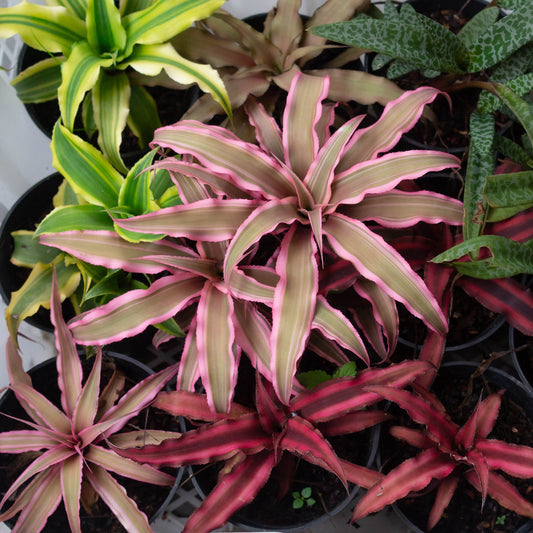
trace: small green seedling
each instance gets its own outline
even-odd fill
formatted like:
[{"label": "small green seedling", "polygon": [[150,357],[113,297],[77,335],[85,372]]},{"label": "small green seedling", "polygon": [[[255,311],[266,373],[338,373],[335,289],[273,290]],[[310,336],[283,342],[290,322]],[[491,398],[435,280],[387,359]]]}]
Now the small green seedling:
[{"label": "small green seedling", "polygon": [[295,491],[292,494],[294,500],[293,503],[293,509],[301,509],[305,503],[308,507],[312,507],[317,501],[311,497],[312,493],[311,487],[306,487],[301,490],[301,492]]},{"label": "small green seedling", "polygon": [[505,524],[506,516],[507,515],[501,515],[496,518],[495,525],[503,525]]}]

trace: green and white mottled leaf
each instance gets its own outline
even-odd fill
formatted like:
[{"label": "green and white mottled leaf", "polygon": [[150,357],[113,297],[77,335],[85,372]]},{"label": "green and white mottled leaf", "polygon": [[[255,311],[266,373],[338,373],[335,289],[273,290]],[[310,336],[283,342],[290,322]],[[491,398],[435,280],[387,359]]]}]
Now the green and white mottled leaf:
[{"label": "green and white mottled leaf", "polygon": [[493,174],[494,162],[493,142],[494,138],[495,121],[493,114],[485,114],[475,111],[470,117],[470,143],[464,191],[464,213],[463,234],[465,241],[480,234],[482,227],[483,203],[482,193],[486,177]]},{"label": "green and white mottled leaf", "polygon": [[86,92],[92,89],[96,85],[101,69],[107,68],[113,65],[113,58],[103,58],[97,55],[86,41],[80,41],[73,46],[68,58],[62,65],[61,71],[62,75],[62,82],[58,90],[58,99],[63,122],[71,132],[74,127],[74,123],[79,107],[83,100]]},{"label": "green and white mottled leaf", "polygon": [[493,86],[496,93],[501,100],[505,103],[518,119],[524,128],[528,137],[530,145],[533,144],[533,110],[528,103],[513,92],[510,88],[503,84],[495,83]]},{"label": "green and white mottled leaf", "polygon": [[[506,82],[506,87],[518,96],[522,96],[529,92],[533,89],[533,73],[528,73]],[[484,113],[490,113],[502,109],[505,105],[503,101],[495,95],[488,91],[482,91],[478,100],[478,109]]]},{"label": "green and white mottled leaf", "polygon": [[49,58],[34,64],[27,68],[14,78],[11,84],[17,92],[17,96],[23,103],[40,103],[52,100],[57,99],[57,92],[61,82],[61,65],[66,59],[61,56]]},{"label": "green and white mottled leaf", "polygon": [[524,210],[533,205],[533,170],[504,174],[500,174],[488,176],[483,193],[484,200],[492,207],[516,207],[520,206]]},{"label": "green and white mottled leaf", "polygon": [[61,6],[43,6],[24,0],[13,7],[3,7],[0,12],[0,38],[8,38],[14,35],[18,34],[26,44],[33,48],[53,53],[61,52],[67,57],[74,43],[85,39],[86,31],[84,22],[77,17],[70,14],[68,10]]},{"label": "green and white mottled leaf", "polygon": [[497,21],[499,13],[499,9],[494,6],[492,7],[487,7],[481,10],[472,17],[459,31],[457,35],[461,40],[466,48],[470,49],[473,43],[482,36],[485,31]]},{"label": "green and white mottled leaf", "polygon": [[[493,279],[510,277],[521,273],[533,274],[533,239],[523,244],[504,237],[495,235],[485,235],[476,237],[455,246],[435,257],[432,262],[443,263],[450,263],[461,273],[475,278],[486,279]],[[456,260],[467,254],[478,254],[481,249],[489,249],[490,257],[474,261],[466,262]]]},{"label": "green and white mottled leaf", "polygon": [[490,67],[505,59],[520,48],[533,40],[533,3],[524,3],[523,5],[511,13],[503,17],[491,26],[470,45],[469,50],[470,59],[469,72],[476,72]]},{"label": "green and white mottled leaf", "polygon": [[370,50],[395,58],[399,58],[415,65],[419,68],[428,68],[442,72],[461,72],[462,70],[456,59],[464,53],[462,43],[454,34],[443,26],[430,20],[426,17],[419,16],[416,25],[392,20],[376,20],[364,15],[357,17],[350,21],[311,27],[311,33],[330,39],[332,41]]}]

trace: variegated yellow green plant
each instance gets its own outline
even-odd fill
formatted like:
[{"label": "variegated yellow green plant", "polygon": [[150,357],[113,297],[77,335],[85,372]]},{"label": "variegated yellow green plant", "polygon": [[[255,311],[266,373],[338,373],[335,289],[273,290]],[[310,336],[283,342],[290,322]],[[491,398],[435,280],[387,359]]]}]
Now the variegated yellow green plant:
[{"label": "variegated yellow green plant", "polygon": [[7,38],[17,33],[30,47],[55,55],[25,70],[13,82],[21,99],[26,102],[40,102],[58,98],[62,122],[71,132],[82,101],[86,130],[95,126],[99,133],[98,142],[103,152],[118,170],[126,171],[119,150],[122,140],[122,133],[127,124],[144,146],[151,140],[154,129],[160,125],[155,102],[142,85],[157,85],[164,78],[174,86],[183,87],[194,83],[217,100],[226,112],[231,113],[228,98],[223,84],[217,72],[209,66],[190,61],[181,56],[168,41],[198,20],[207,17],[223,4],[225,0],[143,0],[139,2],[122,0],[117,6],[113,0],[68,0],[58,3],[51,0],[44,7],[24,0],[15,6],[0,9],[0,37]]},{"label": "variegated yellow green plant", "polygon": [[[368,127],[357,129],[364,116],[355,117],[332,133],[333,107],[324,102],[330,79],[298,73],[292,81],[284,114],[282,130],[257,101],[246,105],[250,121],[255,126],[258,145],[245,142],[226,129],[187,119],[156,131],[153,145],[176,151],[182,158],[170,157],[155,164],[172,172],[184,204],[114,222],[126,230],[185,239],[189,246],[171,254],[150,252],[143,243],[131,243],[131,251],[137,246],[137,255],[126,254],[116,245],[118,236],[110,232],[71,232],[43,235],[40,242],[104,267],[112,263],[126,270],[139,271],[139,259],[160,265],[171,274],[161,277],[147,290],[134,291],[77,317],[69,324],[75,338],[82,344],[105,343],[136,333],[189,307],[196,310],[189,322],[186,345],[179,378],[180,386],[189,389],[200,376],[211,406],[226,412],[230,407],[240,351],[244,351],[275,388],[281,400],[288,404],[293,391],[295,370],[306,347],[326,344],[348,349],[367,362],[366,345],[352,322],[328,301],[329,283],[324,278],[328,267],[342,261],[349,268],[353,281],[373,306],[375,317],[390,340],[397,336],[397,300],[436,331],[446,331],[446,320],[433,295],[400,254],[379,234],[379,228],[403,228],[421,221],[461,224],[463,213],[462,203],[431,191],[405,192],[395,187],[403,181],[415,179],[430,171],[458,165],[457,157],[438,151],[389,152],[419,118],[425,105],[440,93],[431,87],[409,92],[387,104],[380,119]],[[347,362],[345,353],[337,357],[337,363]]]},{"label": "variegated yellow green plant", "polygon": [[[35,314],[41,306],[48,308],[53,269],[55,269],[62,300],[70,298],[75,311],[79,312],[104,303],[126,291],[147,286],[149,280],[142,281],[112,265],[108,268],[98,267],[50,248],[40,245],[37,237],[42,233],[72,230],[115,230],[123,237],[130,240],[158,240],[160,236],[137,234],[123,230],[113,223],[113,217],[117,218],[143,214],[180,203],[178,192],[166,170],[143,172],[153,161],[155,150],[147,154],[133,164],[129,172],[124,176],[114,168],[99,150],[57,123],[53,133],[52,142],[53,163],[63,176],[64,181],[54,199],[53,209],[40,224],[36,231],[20,230],[13,233],[15,245],[11,261],[18,266],[32,269],[20,290],[13,293],[6,311],[6,320],[12,337],[15,341],[18,328],[22,320]],[[180,329],[170,322],[164,328],[179,336]]]}]

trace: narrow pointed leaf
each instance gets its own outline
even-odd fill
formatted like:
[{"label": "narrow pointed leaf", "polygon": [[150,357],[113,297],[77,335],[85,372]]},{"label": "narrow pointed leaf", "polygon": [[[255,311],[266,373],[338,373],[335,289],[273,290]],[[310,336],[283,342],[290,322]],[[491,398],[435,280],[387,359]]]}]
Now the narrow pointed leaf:
[{"label": "narrow pointed leaf", "polygon": [[292,81],[283,119],[284,127],[282,134],[284,150],[284,159],[296,175],[303,179],[306,175],[319,150],[319,141],[314,127],[320,118],[321,106],[321,101],[326,97],[329,84],[327,78],[317,77],[298,73]]},{"label": "narrow pointed leaf", "polygon": [[69,131],[73,131],[75,119],[86,92],[91,90],[97,82],[101,69],[109,67],[113,64],[113,58],[100,57],[94,52],[86,41],[80,41],[73,46],[68,58],[62,65],[62,82],[58,90],[58,99],[63,122]]},{"label": "narrow pointed leaf", "polygon": [[207,168],[215,172],[229,174],[240,187],[264,194],[271,198],[292,196],[295,192],[293,186],[284,169],[275,158],[267,155],[256,146],[242,141],[236,137],[232,136],[224,129],[189,120],[182,120],[178,124],[158,129],[155,133],[153,144],[174,150],[179,154],[187,153],[193,155]]},{"label": "narrow pointed leaf", "polygon": [[428,521],[428,530],[432,529],[440,519],[451,500],[457,487],[459,480],[459,476],[453,475],[442,480],[438,488],[434,503],[431,509]]},{"label": "narrow pointed leaf", "polygon": [[367,352],[360,335],[351,323],[342,313],[331,306],[323,296],[317,296],[315,312],[313,319],[313,328],[317,328],[326,336],[334,340],[340,345],[356,354],[359,357],[369,366],[370,364]]},{"label": "narrow pointed leaf", "polygon": [[244,461],[223,477],[203,502],[201,506],[193,513],[187,522],[184,533],[208,532],[225,523],[233,513],[254,499],[261,488],[265,485],[276,462],[275,454],[265,452],[246,457]]},{"label": "narrow pointed leaf", "polygon": [[80,195],[92,204],[101,205],[108,208],[116,207],[118,203],[118,195],[123,182],[123,178],[94,146],[70,132],[58,122],[54,128],[52,139],[53,164],[62,174],[76,193]]},{"label": "narrow pointed leaf", "polygon": [[175,480],[174,476],[167,474],[147,465],[140,464],[129,459],[119,456],[114,452],[92,444],[89,448],[84,457],[88,462],[96,464],[106,470],[131,479],[156,485],[171,486]]},{"label": "narrow pointed leaf", "polygon": [[61,490],[70,528],[73,533],[81,533],[80,513],[80,500],[82,481],[83,458],[80,454],[76,454],[66,460],[61,465]]},{"label": "narrow pointed leaf", "polygon": [[232,109],[225,86],[218,72],[210,65],[193,62],[180,55],[170,43],[163,44],[151,44],[137,45],[128,59],[121,64],[121,68],[131,67],[145,76],[155,77],[163,71],[173,80],[180,84],[187,85],[196,83],[204,93],[209,93],[212,97],[223,109],[228,116],[232,116]]},{"label": "narrow pointed leaf", "polygon": [[204,281],[198,278],[181,278],[173,276],[162,278],[154,282],[149,289],[136,289],[116,298],[105,305],[77,316],[69,325],[74,337],[79,344],[107,343],[140,333],[149,325],[156,324],[173,316],[180,310],[187,306],[190,300],[198,295]]},{"label": "narrow pointed leaf", "polygon": [[428,223],[435,223],[444,222],[451,225],[461,225],[463,218],[463,204],[446,196],[426,191],[411,193],[399,191],[391,191],[384,193],[365,196],[361,202],[343,208],[343,213],[352,218],[363,221],[373,220],[384,226],[397,228],[411,226],[421,221]]},{"label": "narrow pointed leaf", "polygon": [[212,283],[206,283],[201,294],[197,312],[196,340],[198,353],[197,355],[200,375],[206,390],[209,402],[212,409],[223,413],[229,410],[233,395],[237,374],[237,362],[233,350],[234,339],[233,316],[233,300],[229,295],[222,292]]},{"label": "narrow pointed leaf", "polygon": [[126,125],[129,112],[131,90],[127,75],[122,72],[115,72],[109,76],[104,70],[99,77],[92,92],[92,99],[94,119],[98,133],[98,143],[103,153],[116,169],[127,173],[127,169],[120,154],[120,147],[122,140],[122,135]]},{"label": "narrow pointed leaf", "polygon": [[318,269],[316,261],[316,246],[308,230],[301,229],[297,225],[292,227],[282,241],[280,253],[276,266],[276,271],[281,278],[275,289],[273,308],[273,320],[271,346],[272,352],[271,369],[276,391],[282,401],[287,404],[290,400],[292,385],[297,363],[303,352],[309,335],[315,310],[316,298],[316,293],[318,286]]},{"label": "narrow pointed leaf", "polygon": [[127,496],[125,489],[108,473],[103,469],[95,465],[92,470],[86,469],[86,476],[91,485],[119,520],[127,531],[133,533],[152,533],[146,515],[139,510],[135,502]]},{"label": "narrow pointed leaf", "polygon": [[78,355],[75,343],[69,330],[62,316],[62,311],[57,282],[57,278],[54,270],[52,280],[51,301],[50,299],[51,313],[50,318],[55,330],[55,341],[57,352],[57,357],[58,385],[61,392],[61,404],[64,411],[71,418],[75,411],[77,401],[82,390],[82,381],[83,375],[81,363]]},{"label": "narrow pointed leaf", "polygon": [[332,185],[332,196],[330,202],[336,205],[342,203],[355,204],[361,201],[368,193],[383,193],[391,190],[401,181],[405,179],[415,179],[430,171],[438,171],[446,168],[459,167],[459,161],[455,156],[443,152],[424,150],[411,150],[402,152],[392,152],[374,160],[364,161],[345,171],[336,175],[335,180]]},{"label": "narrow pointed leaf", "polygon": [[86,18],[87,30],[87,41],[91,46],[99,55],[114,54],[123,50],[126,43],[126,33],[121,23],[121,19],[119,11],[114,2],[107,0],[87,0]]},{"label": "narrow pointed leaf", "polygon": [[313,427],[307,420],[298,416],[288,418],[286,426],[287,429],[280,442],[281,448],[297,455],[312,463],[320,466],[336,475],[347,488],[346,478],[341,464],[331,445],[318,430]]},{"label": "narrow pointed leaf", "polygon": [[43,6],[24,0],[15,6],[2,8],[0,16],[0,38],[8,38],[16,34],[20,35],[24,42],[33,48],[47,51],[52,53],[61,52],[68,56],[72,45],[76,42],[84,39],[86,34],[85,24],[77,17],[70,14],[68,10],[61,6]]},{"label": "narrow pointed leaf", "polygon": [[189,204],[162,209],[153,213],[116,221],[117,225],[127,230],[158,234],[164,234],[176,237],[185,237],[195,240],[203,240],[215,242],[232,238],[239,226],[253,211],[256,206],[256,202],[252,200],[233,200],[207,199]]},{"label": "narrow pointed leaf", "polygon": [[377,484],[369,489],[356,506],[351,520],[356,521],[367,515],[378,511],[393,502],[405,496],[411,492],[423,489],[434,479],[441,479],[447,477],[453,470],[456,464],[437,450],[426,450],[413,459],[408,459],[389,473]]},{"label": "narrow pointed leaf", "polygon": [[437,331],[444,333],[447,329],[447,322],[435,299],[421,279],[411,268],[403,257],[399,254],[377,234],[369,231],[361,222],[339,215],[331,215],[323,228],[330,243],[339,256],[351,262],[364,276],[373,281],[395,299],[403,303],[414,314],[423,320],[428,326]]}]

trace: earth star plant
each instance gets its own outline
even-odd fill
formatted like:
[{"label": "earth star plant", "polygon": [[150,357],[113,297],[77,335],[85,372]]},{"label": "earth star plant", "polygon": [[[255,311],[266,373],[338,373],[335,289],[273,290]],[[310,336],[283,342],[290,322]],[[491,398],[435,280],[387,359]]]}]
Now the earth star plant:
[{"label": "earth star plant", "polygon": [[505,507],[519,514],[533,518],[533,504],[521,495],[513,485],[497,472],[501,471],[513,477],[525,479],[533,477],[533,447],[513,444],[489,437],[498,417],[503,391],[492,394],[479,403],[470,417],[461,428],[448,417],[444,407],[434,394],[417,387],[414,393],[383,386],[369,386],[364,390],[378,394],[401,407],[413,421],[426,427],[421,430],[396,425],[391,430],[392,435],[422,450],[416,457],[406,460],[386,474],[374,487],[370,488],[356,506],[351,520],[355,521],[386,506],[406,496],[411,492],[422,491],[433,479],[438,482],[436,497],[428,521],[428,530],[432,529],[440,520],[454,494],[460,479],[465,479],[482,495],[482,506],[489,495]]},{"label": "earth star plant", "polygon": [[119,398],[119,394],[124,385],[124,376],[116,370],[107,387],[100,392],[102,361],[102,350],[97,349],[90,375],[82,386],[82,367],[75,343],[62,317],[57,283],[54,276],[51,307],[57,351],[58,386],[61,392],[61,407],[56,406],[33,388],[30,376],[23,370],[21,358],[12,339],[8,339],[6,354],[11,389],[31,420],[24,422],[29,428],[0,433],[0,453],[12,454],[35,453],[36,456],[13,483],[0,502],[2,508],[13,497],[13,504],[0,515],[0,522],[20,514],[14,527],[13,532],[41,531],[48,518],[63,500],[71,532],[81,533],[80,518],[80,504],[90,487],[111,509],[128,532],[152,533],[146,517],[111,474],[116,474],[156,485],[172,485],[175,477],[150,467],[124,458],[114,452],[106,443],[120,436],[121,445],[130,445],[153,438],[157,443],[169,435],[164,431],[147,432],[142,430],[121,433],[129,421],[151,403],[157,394],[178,371],[177,365],[170,366],[156,374],[150,375]]},{"label": "earth star plant", "polygon": [[[247,351],[251,341],[233,337],[234,301],[241,299],[265,303],[271,308],[271,318],[250,318],[254,327],[252,352],[264,351],[262,373],[271,378],[280,400],[289,404],[297,364],[315,327],[326,337],[366,361],[368,356],[359,334],[348,319],[328,303],[319,286],[319,272],[324,265],[343,259],[360,278],[367,279],[391,300],[399,301],[434,330],[446,331],[446,321],[432,294],[402,256],[364,222],[371,221],[386,227],[405,228],[421,220],[459,224],[462,218],[462,203],[428,191],[409,193],[394,189],[401,181],[414,179],[428,172],[458,165],[458,159],[443,152],[419,150],[381,154],[390,150],[421,115],[424,105],[440,94],[430,87],[407,93],[387,105],[381,118],[373,125],[357,130],[364,116],[353,118],[331,135],[333,109],[321,101],[328,95],[328,79],[298,73],[292,81],[281,130],[258,102],[251,102],[246,111],[255,127],[259,146],[243,141],[226,129],[186,119],[156,132],[152,146],[175,150],[184,159],[168,158],[155,165],[173,172],[184,204],[137,217],[115,221],[121,228],[135,232],[160,234],[197,241],[202,250],[219,242],[217,256],[205,256],[215,263],[209,292],[203,289],[196,319],[199,328],[211,321],[217,332],[195,342],[199,373],[210,396],[212,380],[229,373],[214,405],[227,411],[236,374],[234,339]],[[178,311],[187,301],[198,296],[200,288],[191,281],[207,274],[175,257],[161,262],[189,272],[181,273],[180,287],[190,287],[181,298],[160,295],[157,307],[144,305],[163,288],[174,284],[169,278],[159,279],[150,291],[131,293],[76,318],[70,325],[76,339],[81,343],[104,342],[139,332],[147,325]],[[84,246],[80,233],[47,236],[40,241],[79,256]],[[268,251],[267,265],[254,263],[257,242],[274,235],[280,244]],[[213,191],[213,197],[193,197],[189,191],[208,188]],[[244,291],[240,286],[244,267],[253,271]],[[84,261],[99,261],[98,252],[83,255]],[[146,256],[139,247],[138,257]],[[207,299],[217,295],[216,303]]]},{"label": "earth star plant", "polygon": [[[160,126],[155,103],[142,85],[155,85],[162,82],[159,76],[162,70],[176,87],[197,83],[202,90],[210,93],[231,116],[231,110],[224,86],[217,72],[209,66],[192,62],[179,55],[169,42],[172,38],[198,20],[208,16],[223,4],[225,0],[146,0],[139,2],[123,0],[117,8],[113,0],[68,0],[58,5],[51,1],[43,6],[24,1],[19,4],[0,10],[0,37],[7,38],[17,33],[32,48],[59,55],[44,60],[22,72],[13,82],[21,99],[26,102],[41,102],[58,98],[62,123],[72,132],[80,104],[84,103],[84,126],[88,132],[95,126],[99,133],[98,142],[103,152],[116,168],[125,171],[119,149],[126,122],[144,147],[151,139],[154,129]],[[140,79],[135,78],[134,72],[143,75]]]}]

